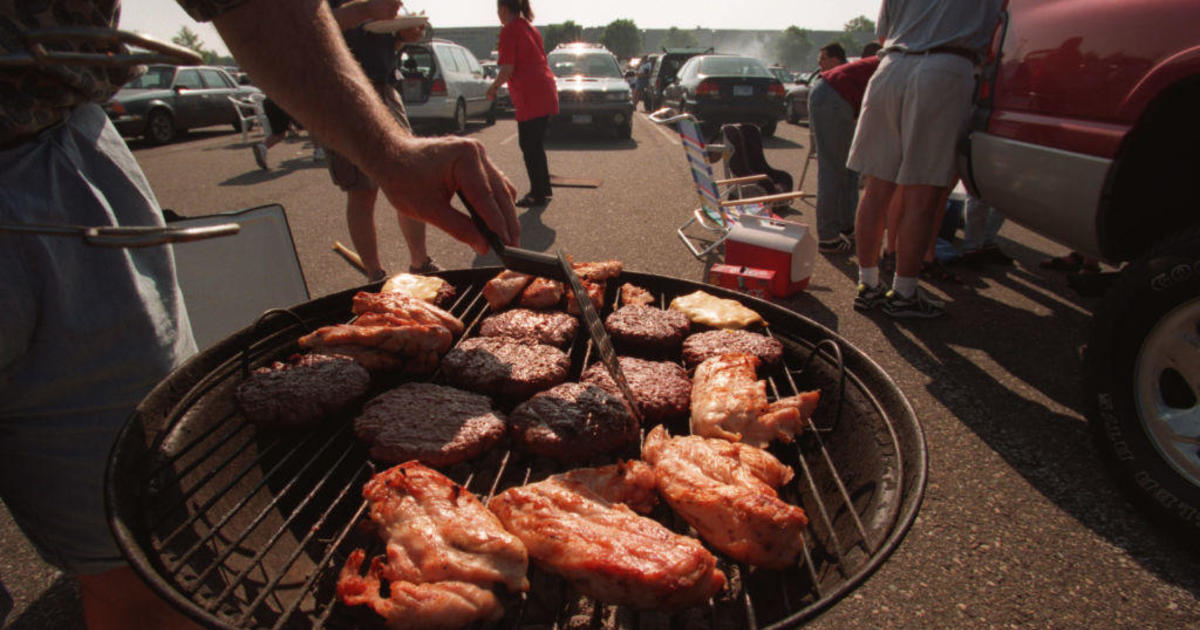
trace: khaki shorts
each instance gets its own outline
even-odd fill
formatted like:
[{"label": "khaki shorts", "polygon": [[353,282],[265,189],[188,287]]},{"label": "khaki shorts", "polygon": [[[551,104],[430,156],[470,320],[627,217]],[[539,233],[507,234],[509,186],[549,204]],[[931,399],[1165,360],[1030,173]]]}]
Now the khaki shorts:
[{"label": "khaki shorts", "polygon": [[975,82],[973,63],[955,54],[904,55],[895,53],[886,56],[869,82],[847,163],[851,170],[902,185],[950,186],[955,176],[955,149],[968,117]]},{"label": "khaki shorts", "polygon": [[[326,155],[327,165],[333,181],[342,191],[359,190],[370,190],[378,187],[372,180],[347,158],[331,150],[326,149]],[[404,106],[399,94],[392,86],[385,84],[374,84],[379,95],[392,114],[394,119],[407,130],[411,131]]]}]

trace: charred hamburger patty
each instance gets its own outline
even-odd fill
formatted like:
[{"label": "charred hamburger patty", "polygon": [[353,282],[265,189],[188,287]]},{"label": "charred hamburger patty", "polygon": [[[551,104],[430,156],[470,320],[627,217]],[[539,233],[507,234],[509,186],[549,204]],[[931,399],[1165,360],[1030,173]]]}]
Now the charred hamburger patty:
[{"label": "charred hamburger patty", "polygon": [[514,442],[528,452],[549,457],[563,463],[583,460],[635,443],[639,437],[639,425],[622,399],[595,385],[571,382],[562,384],[537,394],[514,409],[509,419]]},{"label": "charred hamburger patty", "polygon": [[673,356],[678,353],[682,340],[689,330],[690,324],[688,318],[681,312],[640,305],[624,306],[610,314],[605,321],[605,326],[612,337],[615,345],[624,352],[641,356]]},{"label": "charred hamburger patty", "polygon": [[[618,361],[642,414],[644,423],[651,425],[686,417],[689,409],[691,390],[691,381],[683,367],[673,362],[644,360],[638,358],[621,356]],[[588,367],[580,377],[582,382],[595,384],[619,397],[620,391],[602,363],[598,362]]]},{"label": "charred hamburger patty", "polygon": [[573,340],[579,327],[578,320],[573,316],[561,311],[537,311],[524,308],[518,308],[487,316],[480,325],[479,335],[485,337],[505,337],[531,339],[541,343],[566,348]]},{"label": "charred hamburger patty", "polygon": [[358,402],[367,392],[370,385],[370,376],[367,370],[349,357],[319,354],[305,354],[293,357],[287,362],[275,362],[272,366],[256,369],[236,390],[235,399],[246,418],[253,423],[267,427],[305,427],[310,426]]},{"label": "charred hamburger patty", "polygon": [[525,399],[537,392],[561,383],[566,379],[569,362],[567,355],[557,348],[526,339],[475,337],[464,340],[442,357],[441,368],[447,381],[466,390],[515,399]]},{"label": "charred hamburger patty", "polygon": [[493,409],[491,399],[486,396],[432,383],[410,382],[401,385],[370,400],[364,405],[362,413],[354,422],[354,432],[361,441],[370,444],[370,457],[382,462],[394,464],[416,459],[430,466],[449,466],[482,454],[502,439],[508,427],[504,415]]},{"label": "charred hamburger patty", "polygon": [[756,333],[739,330],[714,330],[690,335],[684,340],[682,348],[682,357],[689,369],[693,369],[707,359],[728,353],[739,352],[754,355],[761,361],[763,369],[771,369],[779,365],[782,359],[783,347],[779,340]]}]

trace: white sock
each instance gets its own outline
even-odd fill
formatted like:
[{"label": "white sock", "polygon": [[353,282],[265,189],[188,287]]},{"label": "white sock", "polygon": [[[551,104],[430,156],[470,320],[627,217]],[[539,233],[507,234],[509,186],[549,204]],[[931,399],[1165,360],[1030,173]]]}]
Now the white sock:
[{"label": "white sock", "polygon": [[860,283],[868,287],[875,287],[879,285],[879,269],[876,265],[876,267],[865,268],[861,267],[859,269],[859,279]]},{"label": "white sock", "polygon": [[912,298],[915,294],[918,284],[917,278],[913,277],[903,277],[896,275],[893,282],[892,290],[897,294],[906,299]]}]

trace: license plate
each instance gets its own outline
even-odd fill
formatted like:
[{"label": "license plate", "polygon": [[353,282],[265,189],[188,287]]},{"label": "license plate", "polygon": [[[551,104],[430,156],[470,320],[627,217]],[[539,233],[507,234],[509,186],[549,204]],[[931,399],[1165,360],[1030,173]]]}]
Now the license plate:
[{"label": "license plate", "polygon": [[733,96],[752,96],[754,92],[754,89],[752,85],[735,85],[733,88]]},{"label": "license plate", "polygon": [[589,114],[573,114],[572,117],[572,124],[592,124],[592,116]]}]

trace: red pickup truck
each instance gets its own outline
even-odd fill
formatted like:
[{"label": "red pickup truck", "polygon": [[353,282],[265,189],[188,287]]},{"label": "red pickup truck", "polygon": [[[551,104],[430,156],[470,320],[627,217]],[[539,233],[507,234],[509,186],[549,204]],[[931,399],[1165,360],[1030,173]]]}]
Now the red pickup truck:
[{"label": "red pickup truck", "polygon": [[968,190],[1015,221],[1074,249],[1124,267],[1096,309],[1084,359],[1087,415],[1110,468],[1137,499],[1172,522],[1200,531],[1200,3],[1195,0],[1008,0],[983,69],[969,130],[960,148],[960,169]]}]

